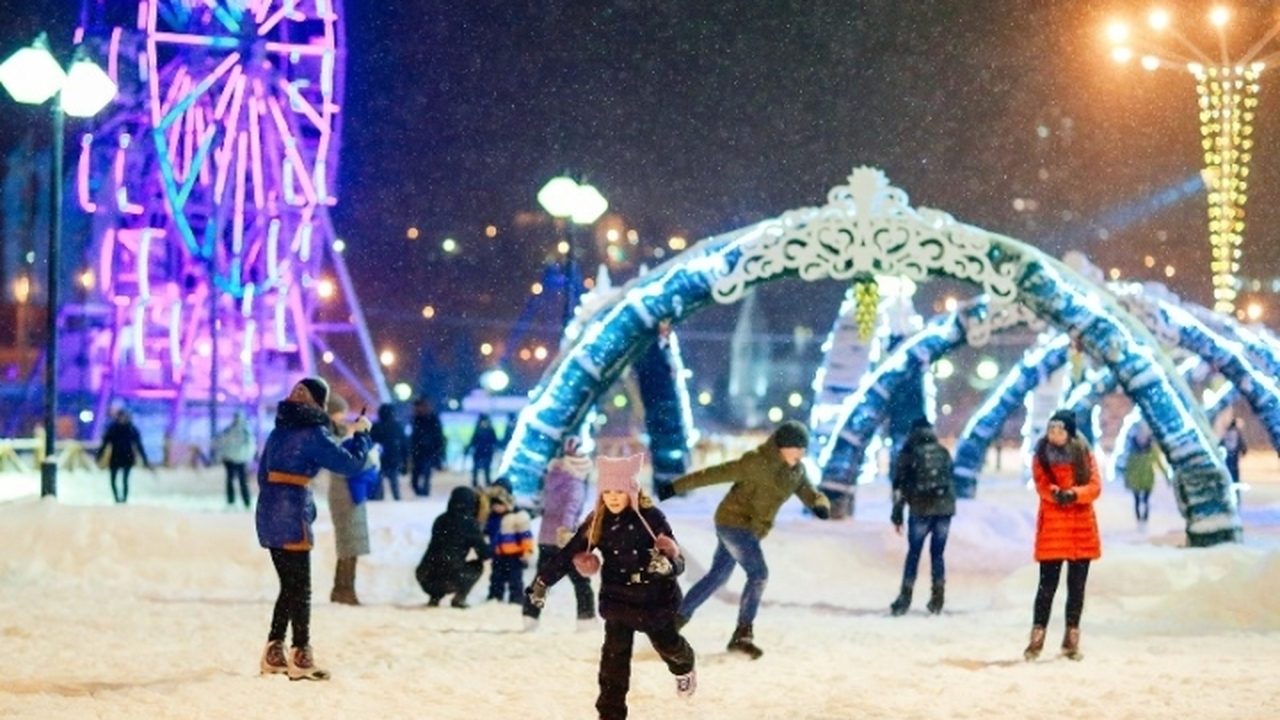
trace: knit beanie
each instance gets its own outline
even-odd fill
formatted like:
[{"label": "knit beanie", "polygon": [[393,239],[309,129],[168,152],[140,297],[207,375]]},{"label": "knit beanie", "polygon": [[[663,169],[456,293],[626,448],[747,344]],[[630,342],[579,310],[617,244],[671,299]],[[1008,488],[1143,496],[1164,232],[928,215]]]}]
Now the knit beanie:
[{"label": "knit beanie", "polygon": [[1074,438],[1077,432],[1077,421],[1074,413],[1068,410],[1057,410],[1049,419],[1049,424],[1058,423],[1062,424],[1067,433],[1068,438]]},{"label": "knit beanie", "polygon": [[325,380],[319,377],[308,377],[299,381],[299,384],[306,388],[316,403],[321,407],[327,407],[329,392],[329,385]]},{"label": "knit beanie", "polygon": [[809,444],[809,432],[803,424],[795,420],[784,421],[775,431],[773,437],[775,445],[779,448],[797,448],[806,449]]},{"label": "knit beanie", "polygon": [[620,491],[628,494],[632,509],[639,510],[639,496],[640,487],[637,478],[643,468],[645,459],[644,454],[636,454],[621,458],[601,457],[597,459],[597,491],[602,494],[608,491]]}]

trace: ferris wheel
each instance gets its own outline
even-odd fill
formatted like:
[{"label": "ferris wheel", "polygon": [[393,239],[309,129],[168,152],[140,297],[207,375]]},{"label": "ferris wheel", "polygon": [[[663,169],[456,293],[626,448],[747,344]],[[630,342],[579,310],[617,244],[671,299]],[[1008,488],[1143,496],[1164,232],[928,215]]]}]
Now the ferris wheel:
[{"label": "ferris wheel", "polygon": [[103,407],[113,397],[173,400],[170,430],[177,430],[187,405],[204,402],[247,405],[280,399],[295,378],[326,366],[325,374],[340,376],[366,404],[390,398],[328,211],[335,204],[345,59],[341,0],[85,0],[80,38],[83,47],[98,56],[121,89],[114,114],[81,138],[76,187],[79,205],[94,216],[90,257],[105,318],[90,358]]}]

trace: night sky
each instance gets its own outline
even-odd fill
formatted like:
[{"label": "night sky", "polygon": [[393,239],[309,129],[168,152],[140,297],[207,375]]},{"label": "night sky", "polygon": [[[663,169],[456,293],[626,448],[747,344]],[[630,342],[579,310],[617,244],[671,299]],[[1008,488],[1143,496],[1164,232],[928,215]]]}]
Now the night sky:
[{"label": "night sky", "polygon": [[[1164,280],[1163,265],[1176,265],[1173,288],[1202,303],[1210,299],[1203,190],[1153,211],[1152,198],[1195,177],[1201,162],[1193,80],[1189,75],[1118,66],[1110,60],[1102,28],[1116,14],[1140,19],[1147,3],[1022,0],[882,0],[742,0],[735,2],[528,0],[345,0],[348,53],[340,202],[334,217],[376,339],[410,357],[424,347],[448,359],[460,344],[504,339],[554,247],[558,232],[539,213],[534,194],[552,176],[569,170],[600,188],[622,223],[641,235],[629,261],[660,262],[651,256],[673,233],[695,240],[823,200],[856,164],[877,166],[918,205],[946,210],[961,220],[1033,243],[1056,255],[1075,248],[1130,277]],[[1274,76],[1263,75],[1241,274],[1252,278],[1277,276],[1280,119]],[[56,44],[68,45],[78,3],[0,0],[0,51],[5,57],[46,27]],[[797,286],[762,292],[774,332],[805,324],[825,334],[844,288],[831,283],[803,288],[799,308],[776,300]],[[0,113],[0,141],[6,149],[38,115],[14,107],[7,97]],[[1234,32],[1237,54],[1262,36],[1275,10],[1256,10]],[[727,331],[735,311],[717,308],[689,322],[690,331]],[[1197,24],[1210,4],[1175,1],[1164,6]],[[448,256],[439,247],[445,237],[457,239],[462,251]],[[1036,200],[1037,212],[1016,212],[1017,198]],[[420,310],[434,304],[438,321],[425,321]],[[1144,253],[1158,258],[1154,270],[1142,266]]]}]

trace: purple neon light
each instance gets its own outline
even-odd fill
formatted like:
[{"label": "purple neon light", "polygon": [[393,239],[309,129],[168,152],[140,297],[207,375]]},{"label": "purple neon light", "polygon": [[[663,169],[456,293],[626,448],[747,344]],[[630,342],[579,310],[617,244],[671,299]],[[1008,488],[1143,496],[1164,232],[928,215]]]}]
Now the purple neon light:
[{"label": "purple neon light", "polygon": [[97,211],[97,206],[90,197],[89,184],[89,175],[93,135],[86,132],[81,139],[81,146],[77,166],[77,195],[80,206],[86,213],[93,213]]}]

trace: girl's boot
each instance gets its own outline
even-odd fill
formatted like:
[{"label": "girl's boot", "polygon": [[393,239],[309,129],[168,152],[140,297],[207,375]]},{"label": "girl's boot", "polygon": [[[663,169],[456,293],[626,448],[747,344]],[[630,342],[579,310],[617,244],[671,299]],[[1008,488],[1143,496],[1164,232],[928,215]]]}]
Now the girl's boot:
[{"label": "girl's boot", "polygon": [[1043,649],[1046,633],[1045,626],[1037,625],[1032,627],[1029,644],[1024,651],[1024,659],[1029,662],[1037,659]]}]

